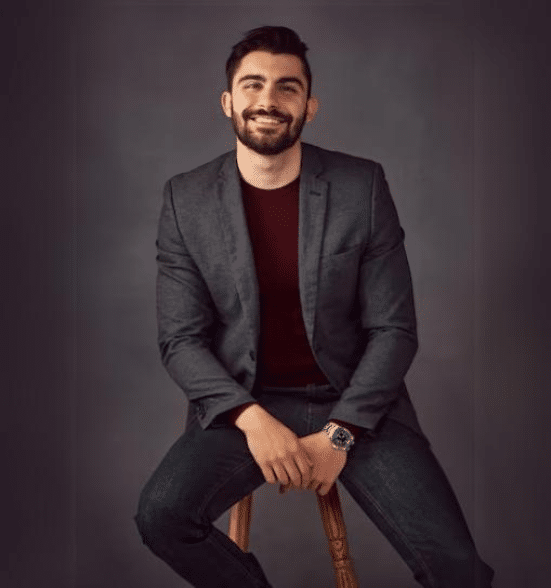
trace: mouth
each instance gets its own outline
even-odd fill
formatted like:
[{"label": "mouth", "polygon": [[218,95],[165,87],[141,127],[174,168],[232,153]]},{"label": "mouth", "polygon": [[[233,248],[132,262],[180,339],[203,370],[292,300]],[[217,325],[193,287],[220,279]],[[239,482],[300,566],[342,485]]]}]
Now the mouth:
[{"label": "mouth", "polygon": [[257,116],[251,116],[250,119],[254,122],[261,125],[276,126],[285,122],[286,121],[277,117],[261,115]]}]

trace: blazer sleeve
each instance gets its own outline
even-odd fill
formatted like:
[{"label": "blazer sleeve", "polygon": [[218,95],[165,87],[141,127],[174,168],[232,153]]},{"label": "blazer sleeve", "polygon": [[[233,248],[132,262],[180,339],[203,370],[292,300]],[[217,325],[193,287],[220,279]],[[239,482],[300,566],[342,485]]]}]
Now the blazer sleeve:
[{"label": "blazer sleeve", "polygon": [[156,259],[158,268],[156,285],[157,307],[158,341],[162,362],[171,377],[184,392],[198,414],[199,422],[203,429],[223,423],[229,410],[248,402],[257,402],[254,397],[232,377],[211,350],[212,329],[216,319],[213,303],[207,286],[196,264],[187,249],[175,215],[170,179],[165,185],[156,243],[157,251]]},{"label": "blazer sleeve", "polygon": [[376,164],[371,195],[371,217],[370,238],[363,255],[359,271],[358,289],[361,311],[361,325],[367,332],[368,343],[347,387],[327,419],[337,419],[360,426],[372,434],[381,418],[387,413],[403,389],[403,381],[417,351],[418,344],[412,282],[404,244],[404,231],[400,225],[398,216],[381,164]]}]

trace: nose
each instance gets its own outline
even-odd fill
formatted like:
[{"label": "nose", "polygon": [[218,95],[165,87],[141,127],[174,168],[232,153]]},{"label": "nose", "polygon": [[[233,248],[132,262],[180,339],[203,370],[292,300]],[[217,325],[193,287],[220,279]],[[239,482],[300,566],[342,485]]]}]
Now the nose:
[{"label": "nose", "polygon": [[258,97],[258,101],[257,106],[259,109],[262,108],[268,111],[272,109],[277,108],[278,103],[277,96],[277,89],[275,85],[269,84],[265,84],[263,88]]}]

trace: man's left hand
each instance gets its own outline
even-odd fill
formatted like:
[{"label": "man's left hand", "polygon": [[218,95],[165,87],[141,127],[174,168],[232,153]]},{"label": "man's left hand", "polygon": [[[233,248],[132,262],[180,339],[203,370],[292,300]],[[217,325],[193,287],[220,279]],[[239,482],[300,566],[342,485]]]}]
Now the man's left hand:
[{"label": "man's left hand", "polygon": [[314,463],[310,483],[306,486],[297,487],[290,482],[286,485],[280,485],[280,494],[292,489],[307,489],[316,491],[320,495],[325,495],[335,482],[346,463],[347,457],[346,451],[336,449],[332,446],[331,441],[325,432],[320,431],[298,439],[306,450]]}]

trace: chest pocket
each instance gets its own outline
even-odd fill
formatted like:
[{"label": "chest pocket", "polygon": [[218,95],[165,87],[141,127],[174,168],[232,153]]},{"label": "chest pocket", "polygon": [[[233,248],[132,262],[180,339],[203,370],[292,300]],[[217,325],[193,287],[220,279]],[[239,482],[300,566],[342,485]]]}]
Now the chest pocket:
[{"label": "chest pocket", "polygon": [[356,296],[359,273],[364,245],[360,244],[346,250],[334,254],[323,256],[320,260],[320,276],[319,289],[320,303],[327,307],[340,310],[346,313],[351,311]]}]

